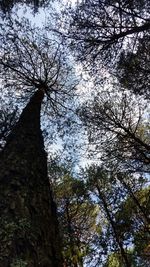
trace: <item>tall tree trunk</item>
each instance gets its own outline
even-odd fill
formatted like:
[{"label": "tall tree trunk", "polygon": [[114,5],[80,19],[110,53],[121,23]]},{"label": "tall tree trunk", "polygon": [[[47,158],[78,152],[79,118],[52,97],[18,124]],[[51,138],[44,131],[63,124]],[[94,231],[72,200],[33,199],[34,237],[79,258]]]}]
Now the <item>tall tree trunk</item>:
[{"label": "tall tree trunk", "polygon": [[97,183],[96,187],[99,195],[99,197],[101,200],[102,201],[104,210],[111,225],[113,232],[115,238],[120,250],[120,253],[126,267],[131,267],[131,264],[129,260],[126,252],[123,246],[122,241],[119,236],[117,230],[117,228],[113,219],[109,210],[107,202],[104,195],[103,194],[100,189],[99,185]]},{"label": "tall tree trunk", "polygon": [[50,190],[47,172],[47,158],[44,149],[43,137],[40,128],[40,114],[41,104],[44,94],[42,90],[37,90],[23,111],[18,122],[8,138],[7,144],[1,154],[0,161],[0,247],[0,267],[16,267],[20,266],[25,267],[34,267],[38,266],[43,267],[58,267],[62,266],[61,259],[59,239],[58,234],[55,203],[54,204]]},{"label": "tall tree trunk", "polygon": [[[69,236],[70,256],[70,267],[78,267],[77,258],[76,252],[75,252],[74,248],[75,244],[74,243],[74,239],[73,235],[74,233],[72,229],[71,222],[71,220],[69,212],[69,199],[66,198],[65,201],[65,209],[66,213],[67,225],[67,231]],[[67,266],[69,267],[69,265]]]}]

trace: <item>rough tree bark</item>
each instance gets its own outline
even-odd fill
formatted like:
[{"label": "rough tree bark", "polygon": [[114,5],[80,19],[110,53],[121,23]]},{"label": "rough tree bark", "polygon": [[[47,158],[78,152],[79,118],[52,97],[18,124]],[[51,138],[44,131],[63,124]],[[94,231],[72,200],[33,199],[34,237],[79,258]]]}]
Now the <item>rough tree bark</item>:
[{"label": "rough tree bark", "polygon": [[97,183],[96,187],[99,195],[99,197],[101,200],[102,201],[104,210],[111,225],[113,232],[115,238],[119,248],[121,256],[123,260],[126,267],[131,267],[131,264],[128,258],[128,255],[125,249],[124,249],[122,241],[119,236],[117,230],[115,223],[113,219],[109,210],[108,205],[105,199],[105,197],[101,191],[100,188],[100,187]]},{"label": "rough tree bark", "polygon": [[21,266],[34,267],[38,266],[43,267],[62,267],[61,259],[60,246],[58,234],[58,229],[55,204],[53,201],[50,190],[47,172],[47,158],[44,149],[43,137],[40,128],[40,113],[41,103],[45,93],[41,90],[36,91],[23,111],[18,122],[9,136],[5,147],[1,153],[0,160],[0,246],[0,267],[17,267]]}]

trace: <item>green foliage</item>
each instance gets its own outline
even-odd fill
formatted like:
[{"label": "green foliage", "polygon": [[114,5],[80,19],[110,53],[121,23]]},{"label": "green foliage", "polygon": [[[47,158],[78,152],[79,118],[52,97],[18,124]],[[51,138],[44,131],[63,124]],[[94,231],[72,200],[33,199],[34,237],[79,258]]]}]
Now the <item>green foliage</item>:
[{"label": "green foliage", "polygon": [[106,170],[102,167],[94,165],[96,166],[90,166],[86,171],[87,185],[96,203],[98,203],[100,209],[100,213],[99,217],[105,218],[101,226],[101,231],[99,235],[99,249],[102,247],[101,255],[106,248],[107,259],[106,266],[131,266],[145,266],[142,264],[148,264],[149,260],[148,252],[149,248],[149,208],[150,210],[149,187],[146,188],[141,177],[128,176],[122,173],[118,174],[110,170]]},{"label": "green foliage", "polygon": [[124,50],[121,55],[118,64],[118,68],[116,74],[122,86],[128,89],[133,91],[136,94],[142,95],[146,98],[149,99],[150,95],[149,95],[150,69],[149,57],[150,55],[150,46],[149,37],[145,36],[143,39],[139,39],[139,43],[137,49],[134,51],[128,51]]},{"label": "green foliage", "polygon": [[112,253],[108,258],[107,262],[105,266],[106,267],[124,267],[121,260],[120,259],[120,255],[116,253]]},{"label": "green foliage", "polygon": [[21,259],[15,259],[11,265],[9,266],[12,267],[24,267],[28,266],[28,263],[25,261]]},{"label": "green foliage", "polygon": [[98,236],[101,231],[101,225],[97,222],[97,218],[99,211],[98,206],[93,203],[90,198],[86,188],[85,184],[82,180],[74,178],[66,171],[64,175],[64,170],[60,168],[59,171],[59,176],[57,173],[57,179],[52,184],[58,210],[58,215],[60,226],[60,231],[62,236],[63,246],[63,253],[64,261],[70,266],[83,266],[84,258],[86,257],[90,257],[94,240],[94,236]]}]

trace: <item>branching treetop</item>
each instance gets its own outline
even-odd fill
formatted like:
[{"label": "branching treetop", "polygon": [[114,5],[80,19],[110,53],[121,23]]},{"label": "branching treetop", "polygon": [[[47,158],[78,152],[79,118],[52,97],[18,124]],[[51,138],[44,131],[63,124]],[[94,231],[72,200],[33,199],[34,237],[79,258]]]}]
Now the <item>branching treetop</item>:
[{"label": "branching treetop", "polygon": [[62,41],[55,38],[52,35],[48,37],[46,33],[38,28],[33,28],[28,20],[17,21],[13,22],[11,20],[4,25],[2,25],[2,31],[0,37],[0,46],[1,50],[0,59],[1,77],[4,88],[13,88],[15,92],[23,92],[31,95],[36,89],[43,89],[52,108],[56,110],[59,105],[63,107],[65,102],[69,98],[73,96],[73,92],[75,88],[75,76],[72,69],[71,63],[69,63],[69,57],[66,56],[63,50]]}]

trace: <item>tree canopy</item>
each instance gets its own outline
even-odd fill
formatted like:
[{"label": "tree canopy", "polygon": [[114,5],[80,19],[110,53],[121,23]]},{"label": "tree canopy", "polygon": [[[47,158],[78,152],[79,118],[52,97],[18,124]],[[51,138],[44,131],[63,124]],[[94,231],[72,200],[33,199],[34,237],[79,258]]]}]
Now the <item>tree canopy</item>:
[{"label": "tree canopy", "polygon": [[[29,17],[28,8],[21,19],[19,12],[24,10],[20,1],[1,1],[1,9],[4,18],[1,22],[0,43],[0,127],[0,170],[0,203],[1,223],[0,237],[2,245],[0,249],[0,267],[36,266],[47,267],[97,267],[148,267],[150,263],[150,203],[149,168],[150,164],[149,107],[149,83],[150,79],[149,58],[150,31],[149,1],[145,0],[122,1],[118,0],[86,0],[68,4],[62,1],[24,1],[27,7],[34,6],[34,19]],[[41,22],[36,23],[40,16]],[[13,5],[19,9],[14,10]],[[52,5],[56,11],[51,10]]]}]

